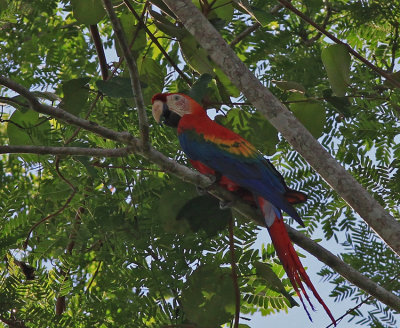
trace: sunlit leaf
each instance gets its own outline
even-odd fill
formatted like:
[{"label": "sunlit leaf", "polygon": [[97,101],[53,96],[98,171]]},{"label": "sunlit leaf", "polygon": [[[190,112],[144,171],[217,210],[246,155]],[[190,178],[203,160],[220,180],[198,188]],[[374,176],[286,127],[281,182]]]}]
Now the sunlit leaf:
[{"label": "sunlit leaf", "polygon": [[78,22],[82,24],[91,25],[97,24],[105,15],[105,10],[101,0],[70,0],[73,8],[73,13]]},{"label": "sunlit leaf", "polygon": [[342,44],[335,44],[327,47],[322,50],[321,57],[324,65],[327,72],[328,78],[332,88],[335,94],[340,97],[345,95],[347,90],[350,83],[350,55],[346,46]]}]

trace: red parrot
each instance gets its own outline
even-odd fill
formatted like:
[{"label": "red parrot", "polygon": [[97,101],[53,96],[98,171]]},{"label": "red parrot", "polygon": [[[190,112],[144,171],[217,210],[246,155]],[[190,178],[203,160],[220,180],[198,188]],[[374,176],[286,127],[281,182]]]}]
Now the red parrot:
[{"label": "red parrot", "polygon": [[293,206],[293,204],[305,202],[307,197],[304,193],[290,189],[286,184],[282,176],[274,167],[251,143],[232,131],[216,123],[208,117],[205,109],[198,103],[187,95],[178,93],[160,93],[153,96],[152,101],[153,116],[157,122],[163,120],[165,124],[177,128],[178,136],[182,148],[195,168],[201,173],[215,176],[218,184],[231,191],[236,193],[245,200],[259,207],[263,214],[265,223],[270,235],[278,256],[310,320],[311,317],[303,300],[302,293],[314,311],[314,308],[303,286],[303,282],[307,285],[335,325],[336,321],[330,311],[321,298],[310,280],[295,251],[285,227],[281,211],[283,210],[304,227],[304,223]]}]

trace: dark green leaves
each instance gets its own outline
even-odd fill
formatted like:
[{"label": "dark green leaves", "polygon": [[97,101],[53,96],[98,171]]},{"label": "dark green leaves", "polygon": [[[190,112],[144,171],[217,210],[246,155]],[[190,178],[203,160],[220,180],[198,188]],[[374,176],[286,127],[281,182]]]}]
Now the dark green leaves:
[{"label": "dark green leaves", "polygon": [[206,73],[201,75],[199,79],[196,80],[196,81],[191,88],[188,94],[188,95],[199,103],[201,104],[204,97],[212,92],[208,86],[209,84],[212,80],[212,76]]},{"label": "dark green leaves", "polygon": [[340,97],[345,95],[347,90],[350,83],[350,54],[349,54],[346,46],[342,44],[335,44],[327,47],[323,49],[321,56],[328,76],[329,82],[335,94]]},{"label": "dark green leaves", "polygon": [[325,100],[333,106],[335,110],[341,114],[345,117],[350,117],[351,115],[351,104],[348,98],[349,97],[341,97],[333,96],[332,94],[332,90],[330,89],[325,89],[327,90],[323,90],[322,94]]},{"label": "dark green leaves", "polygon": [[229,210],[221,210],[217,199],[209,195],[203,195],[189,200],[180,210],[176,218],[178,220],[186,220],[192,231],[196,232],[203,229],[209,237],[215,236],[218,232],[224,230],[229,222],[232,218],[232,212]]},{"label": "dark green leaves", "polygon": [[231,210],[221,210],[219,206],[219,201],[213,197],[209,195],[194,197],[195,193],[191,187],[187,190],[181,188],[185,185],[183,184],[177,184],[174,189],[167,191],[161,196],[158,207],[158,215],[166,231],[173,233],[187,233],[188,231],[197,232],[204,229],[208,237],[215,236],[218,232],[224,230],[232,216]]},{"label": "dark green leaves", "polygon": [[151,105],[151,98],[155,92],[159,92],[163,90],[164,84],[164,79],[166,75],[166,68],[157,61],[149,57],[143,57],[138,60],[138,68],[140,76],[140,80],[144,82],[142,86],[143,95],[144,101],[146,105]]},{"label": "dark green leaves", "polygon": [[88,77],[80,78],[67,81],[62,84],[62,89],[64,94],[62,107],[66,110],[75,115],[77,115],[84,110],[86,106],[89,93],[89,89],[86,85],[90,80],[89,76]]},{"label": "dark green leaves", "polygon": [[50,124],[46,118],[44,117],[39,118],[39,114],[30,109],[23,113],[23,112],[16,110],[10,118],[7,129],[10,145],[37,145],[46,144],[46,142],[50,128]]},{"label": "dark green leaves", "polygon": [[[39,117],[38,113],[30,109],[23,112],[17,109],[10,117],[7,127],[7,132],[10,145],[48,145],[51,139],[50,130],[51,129],[49,121],[46,117]],[[36,156],[26,154],[21,156],[27,161],[33,161]]]},{"label": "dark green leaves", "polygon": [[133,93],[130,78],[118,77],[113,77],[108,81],[100,80],[96,81],[96,85],[100,92],[107,96],[118,98],[133,98]]},{"label": "dark green leaves", "polygon": [[189,320],[196,323],[198,328],[215,328],[228,321],[233,316],[234,310],[234,292],[231,274],[231,270],[227,268],[221,268],[215,265],[209,265],[200,266],[188,279],[183,290],[182,297],[182,303],[185,312]]}]

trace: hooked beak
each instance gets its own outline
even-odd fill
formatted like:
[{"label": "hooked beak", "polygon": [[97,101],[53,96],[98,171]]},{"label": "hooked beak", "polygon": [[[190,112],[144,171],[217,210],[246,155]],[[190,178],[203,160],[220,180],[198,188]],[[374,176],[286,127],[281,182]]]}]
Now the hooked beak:
[{"label": "hooked beak", "polygon": [[178,125],[181,117],[177,114],[171,111],[166,103],[160,100],[155,100],[152,106],[152,113],[154,118],[157,122],[161,124],[164,123],[169,126],[174,127],[176,128]]}]

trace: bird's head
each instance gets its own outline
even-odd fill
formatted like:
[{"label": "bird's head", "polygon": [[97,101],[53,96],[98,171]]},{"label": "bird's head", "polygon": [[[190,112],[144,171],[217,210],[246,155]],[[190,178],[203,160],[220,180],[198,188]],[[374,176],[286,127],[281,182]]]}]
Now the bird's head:
[{"label": "bird's head", "polygon": [[181,118],[186,115],[191,114],[205,114],[205,110],[194,100],[188,96],[184,94],[178,93],[157,93],[152,98],[152,111],[154,119],[159,123],[164,122],[167,126],[177,127]]}]

